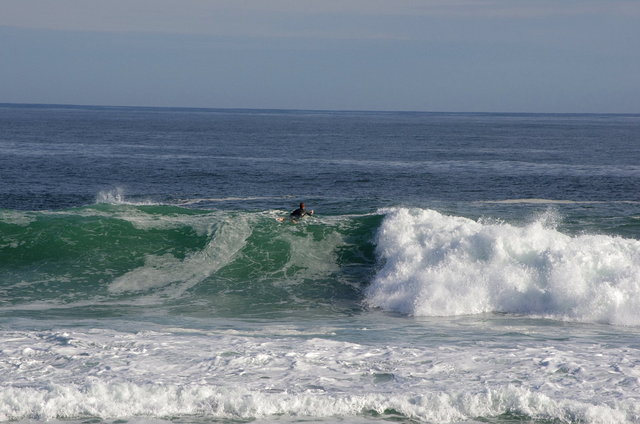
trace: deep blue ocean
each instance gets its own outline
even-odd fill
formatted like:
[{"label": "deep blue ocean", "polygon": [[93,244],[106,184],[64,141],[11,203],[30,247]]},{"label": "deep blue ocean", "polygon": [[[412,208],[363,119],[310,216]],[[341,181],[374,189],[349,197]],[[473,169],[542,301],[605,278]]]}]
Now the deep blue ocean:
[{"label": "deep blue ocean", "polygon": [[[188,109],[0,104],[0,422],[128,423],[365,422],[442,423],[640,423],[640,115],[509,114]],[[284,219],[301,201],[316,213],[297,222]]]}]

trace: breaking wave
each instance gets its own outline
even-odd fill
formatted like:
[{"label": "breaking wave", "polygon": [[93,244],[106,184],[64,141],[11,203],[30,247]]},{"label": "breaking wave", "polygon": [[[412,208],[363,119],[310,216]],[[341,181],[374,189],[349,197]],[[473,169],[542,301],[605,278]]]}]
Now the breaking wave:
[{"label": "breaking wave", "polygon": [[556,230],[552,216],[546,215],[523,227],[501,222],[476,221],[461,217],[447,216],[432,210],[395,209],[388,212],[378,232],[377,253],[383,265],[367,289],[366,300],[369,305],[412,315],[443,316],[500,312],[545,317],[557,319],[632,325],[640,325],[640,241],[607,235],[567,235]]},{"label": "breaking wave", "polygon": [[448,316],[498,312],[564,320],[640,326],[640,240],[602,234],[565,234],[557,229],[552,215],[544,215],[525,225],[444,215],[434,210],[395,208],[368,215],[318,216],[298,224],[276,221],[283,211],[258,212],[197,210],[165,205],[138,205],[119,201],[60,211],[0,211],[0,293],[0,309],[23,310],[48,309],[97,305],[163,305],[185,313],[242,314],[318,307],[356,310],[371,307],[417,316]]}]

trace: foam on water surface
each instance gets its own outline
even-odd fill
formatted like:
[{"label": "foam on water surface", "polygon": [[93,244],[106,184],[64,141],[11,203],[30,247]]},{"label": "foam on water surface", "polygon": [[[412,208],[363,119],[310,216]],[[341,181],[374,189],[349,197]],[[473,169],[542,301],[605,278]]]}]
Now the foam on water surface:
[{"label": "foam on water surface", "polygon": [[589,322],[599,322],[640,326],[640,241],[605,235],[585,235],[570,236],[560,232],[553,226],[553,217],[546,215],[522,227],[502,222],[476,221],[461,217],[449,216],[430,210],[400,208],[389,211],[378,233],[377,250],[382,267],[367,289],[366,301],[369,305],[412,315],[442,316],[501,312]]},{"label": "foam on water surface", "polygon": [[[109,292],[140,291],[165,286],[171,283],[180,282],[180,292],[184,291],[202,281],[223,266],[227,264],[244,245],[251,232],[248,222],[242,219],[237,219],[232,222],[226,222],[219,227],[205,248],[189,255],[182,261],[169,254],[161,255],[145,255],[145,265],[130,271],[114,280],[108,287]],[[173,297],[179,295],[179,293],[172,293]]]},{"label": "foam on water surface", "polygon": [[[162,109],[28,106],[2,106],[0,160],[4,181],[0,214],[0,421],[84,423],[339,422],[398,421],[408,423],[639,423],[638,248],[639,116],[253,111],[198,111]],[[302,200],[317,211],[316,217],[296,225],[277,221]],[[531,217],[551,207],[563,218]]]},{"label": "foam on water surface", "polygon": [[148,200],[134,201],[125,197],[125,189],[121,187],[116,187],[114,188],[100,191],[96,196],[95,203],[100,204],[129,205],[157,205],[158,203]]},{"label": "foam on water surface", "polygon": [[465,344],[421,346],[395,342],[386,344],[348,342],[311,334],[295,336],[270,332],[253,336],[200,332],[150,330],[134,333],[96,329],[64,329],[56,331],[3,331],[0,335],[2,346],[0,354],[0,420],[52,419],[156,417],[193,416],[214,419],[274,419],[279,416],[328,418],[383,414],[393,411],[401,417],[427,422],[448,423],[511,414],[537,420],[596,423],[634,423],[640,416],[640,396],[636,390],[640,377],[637,348],[600,344],[542,343],[524,338],[509,346],[493,341],[472,340]]},{"label": "foam on water surface", "polygon": [[169,306],[188,314],[253,313],[260,304],[260,311],[287,310],[291,307],[324,304],[333,309],[333,298],[339,298],[344,307],[360,309],[358,291],[370,272],[372,258],[370,240],[380,217],[369,215],[316,217],[297,224],[277,222],[274,218],[282,215],[282,211],[270,210],[255,213],[187,209],[175,206],[160,205],[99,204],[86,207],[57,211],[32,212],[30,221],[10,219],[0,222],[6,229],[0,236],[4,270],[0,278],[0,312],[7,314],[21,311],[28,316],[34,311],[62,314],[65,308],[78,317],[100,313],[123,313],[121,306],[146,308],[134,314],[147,313],[147,305]]}]

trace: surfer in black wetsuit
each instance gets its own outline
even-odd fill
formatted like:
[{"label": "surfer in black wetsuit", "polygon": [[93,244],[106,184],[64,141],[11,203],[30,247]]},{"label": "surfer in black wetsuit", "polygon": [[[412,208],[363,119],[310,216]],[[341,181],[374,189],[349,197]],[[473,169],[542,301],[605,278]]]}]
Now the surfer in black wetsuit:
[{"label": "surfer in black wetsuit", "polygon": [[290,213],[290,218],[293,219],[299,219],[305,216],[309,216],[313,215],[314,211],[313,210],[309,211],[306,210],[305,207],[304,203],[300,203],[299,208]]}]

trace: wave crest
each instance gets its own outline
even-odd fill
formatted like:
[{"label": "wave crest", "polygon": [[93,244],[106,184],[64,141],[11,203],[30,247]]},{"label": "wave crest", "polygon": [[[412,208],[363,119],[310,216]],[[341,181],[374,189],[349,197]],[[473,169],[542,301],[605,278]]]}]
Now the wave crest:
[{"label": "wave crest", "polygon": [[95,204],[100,204],[123,205],[135,205],[139,206],[150,205],[157,205],[158,203],[153,202],[149,200],[138,201],[134,201],[125,198],[125,190],[121,187],[116,187],[111,189],[107,190],[100,191],[96,196]]},{"label": "wave crest", "polygon": [[485,223],[461,217],[447,216],[432,210],[410,210],[401,208],[388,212],[378,233],[377,254],[384,264],[367,290],[366,301],[369,305],[412,315],[439,316],[502,312],[570,320],[631,325],[640,325],[640,241],[604,235],[567,236],[554,228],[545,216],[526,226],[520,227],[504,223]]}]

